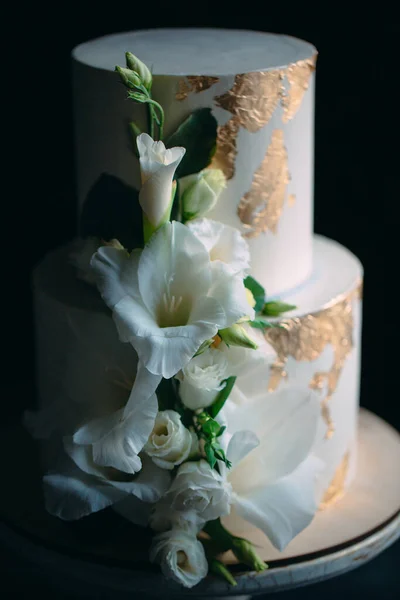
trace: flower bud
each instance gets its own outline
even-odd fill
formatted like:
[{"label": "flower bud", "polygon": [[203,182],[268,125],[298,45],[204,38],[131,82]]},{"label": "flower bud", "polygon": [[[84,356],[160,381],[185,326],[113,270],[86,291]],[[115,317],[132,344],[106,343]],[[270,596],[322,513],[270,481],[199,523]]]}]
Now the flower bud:
[{"label": "flower bud", "polygon": [[231,543],[231,549],[234,554],[239,561],[245,564],[255,571],[260,572],[268,569],[268,565],[258,556],[252,543],[242,538],[238,538],[234,537]]},{"label": "flower bud", "polygon": [[117,66],[116,65],[115,70],[119,74],[122,81],[125,86],[130,89],[136,89],[142,85],[142,82],[138,74],[128,69]]},{"label": "flower bud", "polygon": [[239,346],[255,350],[259,347],[254,340],[248,334],[246,330],[241,324],[235,324],[227,328],[221,330],[220,329],[218,333],[227,346]]},{"label": "flower bud", "polygon": [[139,77],[142,83],[147,90],[151,89],[152,81],[152,75],[150,71],[147,66],[134,55],[130,52],[126,52],[126,62],[127,68],[135,72]]},{"label": "flower bud", "polygon": [[223,173],[220,169],[206,169],[196,174],[185,176],[179,180],[184,220],[190,220],[202,216],[211,210],[215,205],[221,192],[226,185],[226,179]]}]

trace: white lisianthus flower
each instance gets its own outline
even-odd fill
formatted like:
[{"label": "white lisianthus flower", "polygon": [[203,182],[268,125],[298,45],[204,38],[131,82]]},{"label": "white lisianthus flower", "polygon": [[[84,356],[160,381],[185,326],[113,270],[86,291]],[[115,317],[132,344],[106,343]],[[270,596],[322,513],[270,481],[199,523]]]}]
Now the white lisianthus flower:
[{"label": "white lisianthus flower", "polygon": [[170,149],[166,149],[162,141],[154,141],[147,133],[143,133],[137,137],[137,145],[139,153],[142,186],[139,193],[139,202],[148,220],[154,228],[158,228],[169,219],[173,197],[173,178],[176,170],[185,153],[185,148],[181,147],[177,147]]},{"label": "white lisianthus flower", "polygon": [[224,464],[220,462],[222,474],[232,486],[232,510],[241,517],[263,531],[277,549],[283,550],[290,541],[311,522],[317,510],[316,479],[323,466],[323,462],[312,454],[321,432],[322,419],[319,399],[316,393],[306,388],[285,387],[278,391],[267,394],[261,387],[257,397],[240,406],[226,404],[223,411],[227,419],[229,435],[225,436],[227,457],[232,463],[232,470],[227,470]]},{"label": "white lisianthus flower", "polygon": [[184,221],[202,216],[211,210],[215,205],[221,192],[226,186],[226,179],[221,169],[208,168],[194,174],[188,175],[179,179],[179,188]]},{"label": "white lisianthus flower", "polygon": [[187,512],[193,511],[205,522],[229,514],[230,510],[231,496],[231,485],[214,469],[203,459],[199,461],[185,463],[178,468],[174,481],[161,501],[167,505],[174,511],[186,513]]},{"label": "white lisianthus flower", "polygon": [[208,564],[202,544],[196,538],[196,536],[183,530],[173,529],[173,530],[162,533],[154,537],[150,551],[150,561],[159,564],[163,574],[167,577],[188,588],[193,587],[206,577],[208,570]]},{"label": "white lisianthus flower", "polygon": [[204,246],[186,226],[177,222],[167,223],[156,232],[142,252],[134,252],[128,257],[125,252],[112,248],[101,247],[92,259],[91,263],[97,276],[97,284],[105,302],[112,310],[121,341],[130,342],[137,352],[140,360],[151,373],[167,378],[174,376],[186,365],[205,341],[214,337],[219,329],[227,327],[253,311],[249,306],[241,276],[227,271],[218,264],[212,263]]},{"label": "white lisianthus flower", "polygon": [[178,377],[180,381],[179,394],[184,405],[191,410],[195,410],[208,407],[213,403],[219,391],[223,389],[223,380],[228,377],[228,361],[225,355],[218,350],[210,348],[199,355],[194,357],[182,370]]},{"label": "white lisianthus flower", "polygon": [[[65,437],[64,442],[64,447],[71,460],[66,461],[59,472],[45,475],[43,479],[46,509],[51,514],[65,520],[76,520],[112,505],[117,505],[122,502],[131,500],[135,507],[157,502],[167,490],[170,483],[170,474],[166,471],[157,467],[149,458],[143,457],[143,468],[137,476],[129,477],[117,470],[101,467],[94,462],[92,447],[74,443],[71,437]],[[136,523],[146,527],[148,520],[147,516],[140,520],[136,509]]]},{"label": "white lisianthus flower", "polygon": [[149,517],[149,526],[155,531],[160,532],[169,530],[175,528],[196,534],[200,532],[205,524],[205,521],[198,514],[195,510],[179,511],[172,509],[170,505],[162,499],[154,505]]},{"label": "white lisianthus flower", "polygon": [[196,236],[204,245],[209,253],[211,261],[216,261],[232,272],[240,274],[243,278],[249,273],[250,267],[250,253],[248,245],[246,241],[237,229],[228,225],[209,219],[204,218],[191,221],[186,224]]},{"label": "white lisianthus flower", "polygon": [[153,429],[145,446],[144,450],[157,466],[168,470],[172,470],[176,466],[188,459],[190,455],[195,453],[198,449],[198,439],[195,433],[190,431],[182,424],[180,415],[176,411],[170,410],[166,410],[158,412]]}]

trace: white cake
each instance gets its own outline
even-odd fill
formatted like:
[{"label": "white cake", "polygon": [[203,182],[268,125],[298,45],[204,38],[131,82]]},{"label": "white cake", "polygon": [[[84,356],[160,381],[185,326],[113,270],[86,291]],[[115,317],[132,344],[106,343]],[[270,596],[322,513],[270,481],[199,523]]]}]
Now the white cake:
[{"label": "white cake", "polygon": [[[351,482],[356,466],[355,446],[359,391],[362,268],[358,260],[338,243],[313,234],[313,144],[315,47],[303,41],[286,36],[243,31],[166,29],[112,35],[80,45],[73,52],[77,187],[80,212],[89,191],[104,172],[136,188],[140,186],[139,168],[128,142],[127,123],[133,120],[141,126],[144,116],[142,107],[127,101],[125,91],[113,70],[128,49],[153,69],[153,96],[165,108],[166,138],[194,109],[208,107],[219,123],[217,146],[212,165],[222,169],[229,181],[210,217],[239,229],[250,244],[252,275],[265,286],[269,298],[278,298],[298,307],[280,318],[282,328],[269,329],[265,335],[275,354],[271,364],[266,366],[264,385],[273,391],[292,383],[311,387],[319,392],[326,431],[315,452],[326,464],[318,480],[322,508],[338,498]],[[35,310],[37,330],[38,381],[40,405],[64,415],[64,433],[71,434],[80,424],[81,415],[99,416],[110,395],[123,400],[135,374],[136,355],[130,344],[121,344],[110,313],[98,295],[96,289],[78,279],[69,259],[72,245],[54,251],[37,267],[34,277]]]}]

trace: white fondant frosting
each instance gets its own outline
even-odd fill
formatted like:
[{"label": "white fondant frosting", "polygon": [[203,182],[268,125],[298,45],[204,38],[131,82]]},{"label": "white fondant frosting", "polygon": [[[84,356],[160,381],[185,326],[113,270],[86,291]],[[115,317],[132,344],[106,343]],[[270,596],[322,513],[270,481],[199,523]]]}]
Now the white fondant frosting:
[{"label": "white fondant frosting", "polygon": [[[139,164],[134,156],[128,131],[128,123],[133,120],[142,130],[146,130],[146,109],[126,99],[126,91],[113,71],[116,64],[124,65],[126,51],[132,52],[151,67],[153,72],[153,96],[165,109],[165,140],[197,108],[210,108],[221,128],[234,116],[226,101],[220,99],[229,92],[241,98],[240,111],[247,117],[229,136],[236,149],[236,156],[227,186],[209,217],[239,228],[244,233],[253,233],[249,240],[253,274],[272,295],[293,288],[309,277],[312,267],[314,70],[306,65],[302,80],[293,82],[288,68],[313,60],[317,52],[311,44],[288,36],[245,31],[202,29],[166,29],[125,33],[103,37],[78,46],[73,52],[73,75],[77,184],[79,203],[81,208],[89,191],[102,173],[114,175],[133,187],[140,188]],[[254,180],[261,177],[262,189],[268,190],[271,182],[273,187],[269,194],[276,190],[277,217],[264,219],[267,231],[255,230],[238,211],[240,200],[251,190],[254,205],[252,219],[267,204],[261,197],[258,206],[259,186],[254,192]],[[263,87],[257,79],[257,72],[265,73],[267,78],[279,71],[278,82]],[[298,96],[298,104],[288,117],[285,106],[293,89]],[[235,90],[236,75],[250,74],[244,90]],[[190,81],[193,76],[208,77],[207,85],[194,89]],[[259,174],[268,151],[272,156],[264,167],[267,173]],[[270,112],[268,107],[274,94],[276,99]],[[178,96],[183,84],[185,93]]]},{"label": "white fondant frosting", "polygon": [[[128,392],[123,385],[133,381],[136,368],[136,357],[131,345],[119,341],[111,314],[104,306],[95,288],[77,279],[68,259],[71,247],[67,246],[50,253],[37,268],[34,275],[34,287],[37,351],[37,372],[40,407],[53,407],[56,420],[65,434],[70,433],[81,424],[82,415],[96,416],[108,411],[110,406],[119,406],[125,400]],[[350,457],[345,486],[351,481],[355,466],[356,423],[358,408],[359,363],[360,359],[361,303],[354,295],[351,304],[353,319],[352,348],[344,363],[336,388],[328,404],[335,430],[331,438],[321,440],[317,452],[327,465],[318,481],[321,493],[328,487],[338,466],[348,452]],[[342,297],[352,293],[359,285],[362,272],[359,262],[349,251],[333,241],[317,236],[313,242],[315,261],[313,277],[300,289],[286,299],[299,305],[299,310],[288,313],[288,318],[299,318],[317,313],[333,305]],[[316,372],[328,372],[334,364],[333,346],[328,343],[321,353],[312,360],[298,360],[289,356],[286,367],[287,376],[279,385],[287,386],[287,382],[307,386]],[[321,391],[321,407],[325,391],[324,387]]]}]

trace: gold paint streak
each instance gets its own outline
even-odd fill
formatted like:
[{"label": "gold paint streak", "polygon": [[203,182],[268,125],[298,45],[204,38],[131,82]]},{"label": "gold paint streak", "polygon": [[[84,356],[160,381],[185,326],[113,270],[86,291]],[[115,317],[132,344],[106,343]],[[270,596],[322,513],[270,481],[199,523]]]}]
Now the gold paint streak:
[{"label": "gold paint streak", "polygon": [[215,98],[216,105],[231,113],[236,119],[239,125],[248,131],[254,133],[258,131],[269,122],[281,98],[284,91],[283,83],[284,71],[278,70],[272,71],[258,72],[236,75],[234,84],[231,90],[222,95]]},{"label": "gold paint streak", "polygon": [[345,488],[345,484],[349,468],[350,451],[348,451],[343,458],[341,462],[337,468],[329,486],[324,495],[319,507],[320,510],[323,510],[335,503],[344,496]]},{"label": "gold paint streak", "polygon": [[217,128],[217,148],[210,165],[211,168],[217,168],[221,169],[228,180],[234,176],[235,170],[235,163],[237,152],[237,136],[239,129],[239,124],[235,117],[233,117],[224,125]]},{"label": "gold paint streak", "polygon": [[289,207],[293,207],[296,201],[296,197],[295,194],[290,194],[288,197],[288,205]]},{"label": "gold paint streak", "polygon": [[255,172],[250,190],[241,198],[238,208],[238,216],[247,229],[245,237],[256,237],[262,232],[269,230],[276,234],[277,225],[283,208],[287,185],[290,179],[288,169],[286,149],[284,145],[283,131],[276,129],[272,132],[271,141],[263,161]]},{"label": "gold paint streak", "polygon": [[178,91],[175,96],[177,101],[182,101],[186,99],[190,93],[199,93],[204,91],[208,89],[213,85],[219,81],[219,77],[203,76],[187,76],[186,78],[179,81],[178,87]]},{"label": "gold paint streak", "polygon": [[315,69],[317,54],[312,57],[304,60],[301,60],[288,66],[285,72],[289,87],[287,93],[282,96],[281,102],[284,113],[282,118],[283,123],[287,123],[293,118],[300,107],[303,97],[309,85],[310,76]]},{"label": "gold paint streak", "polygon": [[270,391],[276,390],[281,383],[287,376],[285,369],[289,355],[297,361],[314,361],[320,356],[328,345],[332,345],[334,354],[332,366],[328,371],[316,372],[311,379],[309,385],[312,389],[322,390],[326,385],[326,389],[321,405],[322,415],[327,426],[326,438],[332,437],[334,430],[334,425],[330,415],[329,402],[337,387],[340,376],[346,360],[353,347],[353,330],[354,326],[352,302],[360,297],[361,280],[352,291],[336,298],[319,311],[311,314],[282,320],[279,324],[283,327],[267,329],[265,333],[266,340],[272,345],[278,356],[272,365],[269,386]]}]

